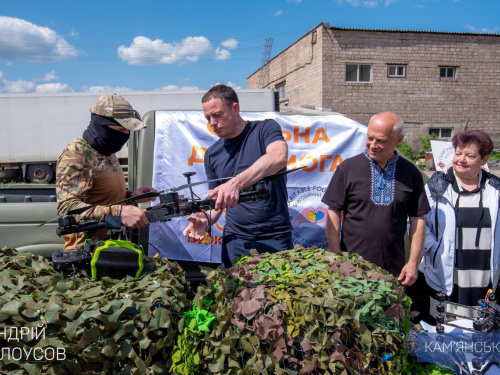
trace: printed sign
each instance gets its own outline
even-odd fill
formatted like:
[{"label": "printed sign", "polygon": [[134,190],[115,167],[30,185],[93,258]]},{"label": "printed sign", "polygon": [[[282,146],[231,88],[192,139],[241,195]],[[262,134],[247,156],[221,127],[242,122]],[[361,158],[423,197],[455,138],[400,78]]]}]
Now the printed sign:
[{"label": "printed sign", "polygon": [[451,142],[440,141],[430,140],[436,171],[447,171],[452,165],[452,160],[454,152],[454,149]]}]

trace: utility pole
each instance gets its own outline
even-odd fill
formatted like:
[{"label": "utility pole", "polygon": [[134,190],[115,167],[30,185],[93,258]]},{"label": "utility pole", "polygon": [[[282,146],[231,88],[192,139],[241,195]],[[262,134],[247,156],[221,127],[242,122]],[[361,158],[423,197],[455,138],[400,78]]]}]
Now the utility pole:
[{"label": "utility pole", "polygon": [[272,49],[273,39],[271,38],[266,38],[265,40],[266,42],[264,46],[263,58],[262,59],[262,65],[259,83],[259,87],[261,88],[265,88],[269,79],[269,66],[267,65],[270,60],[271,51]]}]

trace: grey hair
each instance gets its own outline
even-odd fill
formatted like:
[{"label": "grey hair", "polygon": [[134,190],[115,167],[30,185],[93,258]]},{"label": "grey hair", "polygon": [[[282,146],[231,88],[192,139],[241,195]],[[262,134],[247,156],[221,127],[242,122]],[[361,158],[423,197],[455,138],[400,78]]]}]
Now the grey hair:
[{"label": "grey hair", "polygon": [[403,134],[404,128],[404,123],[402,119],[398,116],[398,118],[393,127],[393,133],[398,136],[402,134]]}]

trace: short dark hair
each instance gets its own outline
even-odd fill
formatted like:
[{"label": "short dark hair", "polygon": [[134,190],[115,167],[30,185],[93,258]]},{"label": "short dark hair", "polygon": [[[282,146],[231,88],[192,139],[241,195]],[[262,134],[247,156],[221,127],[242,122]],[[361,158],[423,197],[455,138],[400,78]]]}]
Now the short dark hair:
[{"label": "short dark hair", "polygon": [[230,87],[223,84],[219,84],[212,87],[202,98],[202,104],[216,98],[220,99],[221,101],[230,106],[234,103],[239,103],[238,97],[235,91]]},{"label": "short dark hair", "polygon": [[484,131],[478,130],[470,130],[457,133],[452,139],[452,144],[455,149],[459,146],[461,146],[472,143],[477,144],[481,158],[483,158],[488,155],[490,155],[493,150],[494,146],[492,141],[490,137]]}]

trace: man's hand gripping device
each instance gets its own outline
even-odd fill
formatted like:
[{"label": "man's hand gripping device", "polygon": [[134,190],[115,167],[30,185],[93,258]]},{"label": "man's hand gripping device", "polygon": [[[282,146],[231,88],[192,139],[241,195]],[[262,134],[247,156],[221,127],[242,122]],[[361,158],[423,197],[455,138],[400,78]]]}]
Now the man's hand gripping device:
[{"label": "man's hand gripping device", "polygon": [[[202,200],[196,197],[191,187],[199,183],[191,183],[191,177],[197,172],[187,172],[182,174],[187,178],[187,184],[182,187],[188,187],[190,191],[190,198],[179,196],[178,191],[180,188],[167,189],[160,192],[160,203],[154,206],[147,208],[146,215],[150,222],[159,222],[168,221],[176,217],[188,215],[206,210],[214,209],[216,201],[214,199]],[[268,199],[270,195],[265,181],[263,180],[253,185],[242,190],[240,194],[238,202],[254,201],[264,199]]]}]

